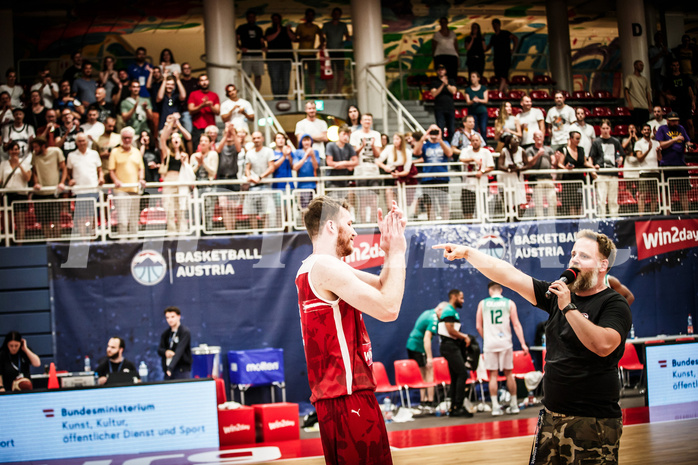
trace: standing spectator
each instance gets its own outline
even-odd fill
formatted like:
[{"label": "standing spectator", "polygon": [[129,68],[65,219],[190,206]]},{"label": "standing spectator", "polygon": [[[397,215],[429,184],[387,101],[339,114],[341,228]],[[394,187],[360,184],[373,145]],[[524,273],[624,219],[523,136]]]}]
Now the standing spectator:
[{"label": "standing spectator", "polygon": [[486,88],[480,84],[480,80],[481,76],[477,73],[470,73],[470,84],[466,89],[465,98],[466,96],[466,103],[470,106],[469,115],[472,114],[475,118],[475,123],[476,129],[485,141],[487,140],[487,123],[488,117],[487,108],[487,104],[489,100],[488,96],[488,92]]},{"label": "standing spectator", "polygon": [[115,98],[121,90],[121,82],[119,79],[118,73],[115,68],[115,62],[114,58],[110,56],[106,56],[103,61],[102,69],[99,74],[99,85],[105,89],[105,99],[108,95],[110,102],[115,103]]},{"label": "standing spectator", "polygon": [[440,29],[434,35],[432,41],[432,48],[433,64],[436,69],[442,64],[445,68],[449,79],[455,81],[458,76],[459,63],[458,40],[456,34],[448,28],[448,19],[444,17],[439,18]]},{"label": "standing spectator", "polygon": [[662,126],[667,124],[667,121],[664,116],[664,112],[662,106],[656,105],[653,109],[653,119],[646,122],[652,130],[652,139],[654,139],[658,128]]},{"label": "standing spectator", "polygon": [[45,112],[46,121],[46,125],[37,129],[36,132],[37,136],[45,138],[49,147],[56,146],[56,138],[58,138],[60,129],[57,120],[57,113],[55,109],[50,109]]},{"label": "standing spectator", "polygon": [[[686,166],[684,155],[686,149],[692,146],[691,140],[687,132],[681,124],[679,114],[672,111],[667,116],[667,125],[660,127],[657,131],[655,138],[659,142],[661,151],[661,157],[660,166]],[[685,171],[664,171],[664,177],[669,186],[671,196],[676,189],[680,200],[681,212],[687,212],[689,204],[688,197],[688,192],[690,189],[689,179],[685,179],[689,174]],[[673,181],[672,178],[680,178]]]},{"label": "standing spectator", "polygon": [[[417,319],[414,326],[409,335],[407,341],[406,346],[408,358],[416,361],[419,367],[423,380],[430,383],[433,382],[434,376],[432,345],[432,339],[434,334],[438,334],[438,325],[439,319],[443,310],[448,304],[447,302],[442,302],[433,309],[423,311]],[[433,406],[434,394],[434,388],[430,387],[426,389],[421,389],[421,393],[420,397],[422,405]]]},{"label": "standing spectator", "polygon": [[254,75],[254,84],[258,91],[261,87],[261,82],[264,71],[263,51],[266,52],[266,44],[262,29],[256,23],[256,14],[249,10],[246,14],[247,23],[240,26],[236,29],[237,42],[242,54],[242,67],[244,71],[250,78]]},{"label": "standing spectator", "polygon": [[93,66],[88,60],[83,63],[81,75],[74,80],[71,87],[71,91],[74,96],[86,106],[88,106],[96,102],[95,94],[98,84],[98,82],[92,78]]},{"label": "standing spectator", "polygon": [[[381,142],[380,133],[372,129],[373,119],[372,114],[364,113],[361,118],[362,129],[352,132],[350,139],[350,143],[354,148],[359,158],[359,162],[354,171],[355,176],[377,176],[380,174],[376,161],[381,152]],[[366,181],[358,181],[357,185],[362,187],[369,186],[376,186],[380,185],[380,180],[370,180]]]},{"label": "standing spectator", "polygon": [[584,108],[579,107],[575,109],[576,121],[569,126],[570,131],[576,131],[580,133],[581,137],[580,146],[584,149],[584,153],[588,155],[590,153],[593,140],[596,138],[596,133],[593,126],[585,122],[586,114]]},{"label": "standing spectator", "polygon": [[82,71],[83,60],[82,57],[81,52],[77,51],[71,55],[72,65],[68,68],[67,68],[62,77],[62,80],[66,80],[70,82],[71,87],[73,82],[77,77],[78,78]]},{"label": "standing spectator", "polygon": [[156,99],[159,116],[159,125],[158,130],[162,130],[169,115],[182,113],[182,106],[186,99],[186,92],[179,78],[179,74],[169,74],[171,71],[167,70],[168,75],[162,82],[158,90]]},{"label": "standing spectator", "polygon": [[155,182],[159,182],[160,178],[159,169],[161,165],[161,157],[159,148],[156,146],[155,142],[147,131],[142,131],[139,140],[139,146],[144,165],[145,173],[145,179],[146,183]]},{"label": "standing spectator", "polygon": [[111,151],[116,147],[121,144],[121,137],[119,133],[115,132],[116,122],[116,118],[110,116],[106,118],[104,125],[104,133],[99,137],[94,145],[99,154],[102,161],[102,169],[105,179],[105,183],[111,183],[112,181],[109,172],[109,159]]},{"label": "standing spectator", "polygon": [[146,61],[147,50],[143,47],[138,47],[136,50],[136,61],[128,67],[128,75],[131,80],[135,80],[140,84],[139,93],[141,97],[149,98],[150,96],[147,86],[148,79],[153,69],[151,64]]},{"label": "standing spectator", "polygon": [[631,118],[636,127],[640,127],[647,121],[652,110],[652,93],[650,84],[646,78],[642,75],[644,68],[644,64],[642,60],[636,60],[633,65],[634,70],[632,75],[626,76],[624,84],[624,93],[627,107],[631,110]]},{"label": "standing spectator", "polygon": [[518,115],[519,121],[521,125],[523,136],[522,135],[521,147],[526,149],[534,144],[533,136],[534,132],[537,130],[544,134],[545,134],[545,118],[541,110],[537,108],[532,108],[532,101],[529,95],[524,95],[521,99],[520,104],[522,108],[522,112]]},{"label": "standing spectator", "polygon": [[[166,166],[160,171],[164,171],[163,182],[175,183],[180,181],[180,173],[184,165],[189,164],[189,157],[185,150],[182,133],[177,131],[182,129],[175,115],[170,115],[166,120],[165,125],[160,133],[160,149],[161,157],[160,164]],[[187,198],[189,191],[189,186],[163,186],[164,204],[167,221],[167,232],[173,234],[179,231],[183,233],[187,231]],[[204,133],[201,139],[207,139]]]},{"label": "standing spectator", "polygon": [[[304,64],[309,92],[310,95],[315,94],[316,84],[315,80],[317,72],[317,49],[322,47],[324,41],[322,32],[319,26],[313,23],[315,16],[315,10],[309,7],[305,12],[304,22],[300,24],[296,27],[295,33],[299,46],[298,57]],[[316,36],[319,43],[316,47]],[[318,140],[313,135],[314,141]]]},{"label": "standing spectator", "polygon": [[505,141],[497,161],[498,164],[497,169],[504,172],[498,176],[498,181],[507,193],[508,205],[511,209],[511,214],[512,218],[516,207],[520,205],[526,204],[526,193],[523,184],[524,179],[521,172],[525,166],[524,157],[524,152],[520,145],[520,140],[516,135],[510,134],[505,137]]},{"label": "standing spectator", "polygon": [[[116,106],[122,101],[130,96],[130,84],[131,80],[127,68],[121,68],[117,70],[117,75],[119,79],[119,90],[117,94],[113,96],[113,101]],[[120,124],[124,124],[121,121]]]},{"label": "standing spectator", "polygon": [[267,67],[269,74],[274,98],[287,99],[289,90],[291,66],[293,58],[293,42],[295,39],[295,35],[289,23],[284,26],[281,15],[275,12],[271,17],[271,26],[266,30],[265,37],[267,44]]},{"label": "standing spectator", "polygon": [[71,86],[70,81],[66,80],[60,82],[59,90],[60,94],[58,99],[54,103],[54,108],[62,114],[63,114],[63,110],[67,109],[71,111],[75,119],[80,120],[85,111],[85,108],[81,102],[71,95]]},{"label": "standing spectator", "polygon": [[345,53],[336,49],[344,49],[344,41],[350,41],[351,37],[348,30],[347,24],[341,21],[342,11],[340,8],[333,8],[331,15],[331,21],[324,23],[322,31],[325,38],[325,42],[326,48],[330,50],[329,55],[333,72],[333,78],[328,84],[328,94],[341,94],[343,89],[344,81],[345,57]]},{"label": "standing spectator", "polygon": [[14,120],[12,124],[7,126],[3,132],[3,149],[7,152],[10,141],[16,141],[20,147],[20,157],[23,157],[30,149],[31,142],[35,136],[35,132],[34,127],[25,122],[25,110],[20,107],[15,107],[13,110],[13,116]]},{"label": "standing spectator", "polygon": [[434,98],[434,112],[436,125],[446,134],[446,139],[449,143],[455,131],[455,118],[454,113],[455,109],[454,102],[454,95],[456,92],[455,80],[447,75],[447,70],[444,64],[441,63],[437,65],[437,75],[432,81],[431,86],[431,93]]},{"label": "standing spectator", "polygon": [[[416,166],[412,172],[412,160],[413,154],[412,150],[407,144],[403,135],[396,133],[393,136],[393,143],[385,145],[380,157],[376,162],[381,169],[386,173],[391,175],[393,179],[385,181],[385,186],[395,186],[399,183],[409,185],[416,185],[418,182],[415,177],[417,173]],[[411,210],[415,192],[415,189],[408,189],[406,193],[407,197],[407,204]],[[386,189],[386,203],[391,205],[395,195],[393,189]]]},{"label": "standing spectator", "polygon": [[79,126],[79,122],[74,117],[73,113],[69,109],[64,109],[61,114],[61,119],[62,123],[58,130],[58,137],[56,137],[55,142],[56,146],[61,148],[64,154],[74,151],[77,147],[75,140],[76,135],[83,130]]},{"label": "standing spectator", "polygon": [[104,124],[98,121],[99,111],[96,107],[90,107],[87,112],[87,120],[81,127],[82,131],[86,134],[89,139],[91,144],[97,141],[104,132]]},{"label": "standing spectator", "polygon": [[497,118],[496,118],[494,126],[495,134],[495,139],[497,143],[496,152],[500,151],[504,144],[503,139],[510,135],[514,135],[518,137],[520,142],[522,135],[522,130],[517,116],[513,115],[513,110],[511,102],[504,102],[501,107]]},{"label": "standing spectator", "polygon": [[501,29],[501,22],[498,18],[492,19],[492,26],[494,30],[494,34],[490,37],[490,41],[486,51],[493,49],[493,59],[495,72],[495,76],[501,79],[499,89],[502,93],[507,89],[508,83],[509,70],[511,66],[512,56],[512,48],[516,51],[518,44],[518,37],[506,30]]},{"label": "standing spectator", "polygon": [[120,112],[124,122],[128,126],[132,127],[135,132],[139,134],[144,130],[149,130],[148,122],[152,120],[152,106],[150,98],[141,96],[141,86],[138,81],[134,79],[130,84],[130,88],[131,92],[129,97],[122,101],[120,105]]},{"label": "standing spectator", "polygon": [[461,332],[461,321],[457,310],[463,307],[463,292],[457,289],[451,289],[448,294],[449,302],[442,310],[437,329],[440,339],[440,353],[447,361],[451,379],[450,392],[449,396],[452,401],[449,416],[454,417],[471,417],[474,415],[464,408],[466,381],[468,375],[463,354],[463,347],[472,344],[469,336]]},{"label": "standing spectator", "polygon": [[97,188],[104,184],[100,155],[96,151],[89,148],[89,140],[86,134],[80,132],[76,137],[77,149],[68,154],[67,161],[65,166],[68,172],[68,182],[77,198],[75,205],[74,216],[73,220],[75,227],[73,234],[85,237],[92,234],[96,226],[94,214],[99,196]]},{"label": "standing spectator", "polygon": [[6,72],[6,83],[0,86],[0,92],[6,92],[10,95],[11,105],[16,108],[17,107],[23,107],[24,105],[23,101],[24,93],[23,89],[21,85],[17,84],[17,76],[16,72],[14,68],[9,68]]},{"label": "standing spectator", "polygon": [[30,108],[27,117],[27,121],[35,130],[46,125],[46,115],[47,109],[43,104],[43,100],[39,90],[33,90],[30,94]]},{"label": "standing spectator", "polygon": [[181,75],[182,71],[181,66],[176,62],[172,52],[170,48],[165,48],[161,51],[159,60],[160,64],[160,68],[164,76],[171,75]]},{"label": "standing spectator", "polygon": [[43,138],[37,137],[32,142],[32,160],[34,191],[33,195],[34,207],[37,218],[41,225],[44,239],[48,240],[61,236],[61,224],[58,220],[58,206],[55,202],[54,194],[64,191],[67,175],[64,152],[56,147],[46,147],[46,142]]},{"label": "standing spectator", "polygon": [[474,137],[480,139],[480,146],[482,147],[486,145],[485,139],[479,133],[474,130],[475,126],[475,117],[472,115],[467,115],[463,120],[463,127],[456,132],[452,140],[452,150],[455,155],[459,155],[472,144],[470,143]]},{"label": "standing spectator", "polygon": [[611,136],[611,124],[609,120],[603,119],[601,126],[601,136],[593,141],[590,156],[595,169],[608,168],[616,169],[611,172],[601,173],[597,175],[596,183],[597,195],[597,204],[599,211],[600,217],[606,217],[606,204],[608,200],[608,212],[611,217],[616,217],[619,211],[618,198],[618,173],[617,168],[622,164],[623,156],[623,149],[620,142],[615,138]]},{"label": "standing spectator", "polygon": [[31,377],[30,366],[39,367],[41,364],[39,357],[33,352],[29,348],[26,341],[18,331],[10,331],[5,337],[2,347],[0,347],[0,374],[1,378],[0,388],[0,392],[8,392],[22,390],[19,385],[20,380],[30,380]]},{"label": "standing spectator", "polygon": [[[239,171],[238,160],[242,147],[237,133],[234,127],[229,123],[225,123],[225,130],[222,141],[218,146],[219,154],[219,162],[218,166],[217,179],[237,180]],[[224,226],[227,232],[235,230],[235,207],[240,204],[230,195],[220,195],[218,199],[221,210]],[[219,185],[218,190],[225,192],[237,192],[241,189],[239,184],[233,183],[234,184]]]},{"label": "standing spectator", "polygon": [[51,72],[47,69],[40,72],[39,79],[31,88],[32,91],[37,90],[39,91],[43,100],[43,105],[48,109],[53,108],[53,101],[59,97],[59,89],[58,84],[52,81]]},{"label": "standing spectator", "polygon": [[255,116],[251,103],[245,99],[239,97],[237,87],[233,84],[228,84],[225,89],[228,98],[221,105],[220,109],[221,119],[226,123],[230,122],[237,130],[243,129],[249,132],[249,121],[254,121]]},{"label": "standing spectator", "polygon": [[[8,159],[0,162],[0,188],[9,190],[18,189],[28,189],[28,183],[32,177],[32,155],[30,150],[24,157],[20,157],[20,152],[19,143],[12,141],[7,147]],[[15,220],[15,225],[16,229],[14,229],[15,241],[20,242],[24,240],[26,227],[25,221],[26,213],[28,210],[28,194],[26,190],[22,192],[9,192],[4,194],[7,199],[7,205],[11,206]],[[13,205],[16,200],[19,203]]]},{"label": "standing spectator", "polygon": [[[0,138],[7,128],[12,124],[14,120],[10,96],[8,92],[0,92]],[[7,158],[7,154],[2,150],[2,146],[0,144],[0,160],[3,160]]]},{"label": "standing spectator", "polygon": [[658,167],[662,157],[661,153],[660,143],[653,138],[652,129],[648,123],[642,126],[642,138],[635,143],[634,150],[641,170],[639,174],[640,180],[638,188],[638,213],[643,216],[646,204],[650,202],[651,212],[656,212],[658,199],[657,192],[657,188],[660,177]]},{"label": "standing spectator", "polygon": [[697,70],[696,63],[698,59],[698,49],[694,43],[692,43],[691,38],[688,34],[684,34],[681,39],[681,43],[672,50],[674,57],[679,61],[681,73],[689,76],[694,74],[693,70]]},{"label": "standing spectator", "polygon": [[[528,181],[534,183],[533,190],[533,199],[535,207],[535,214],[537,218],[543,218],[545,211],[544,198],[547,205],[547,216],[555,218],[557,211],[557,196],[551,173],[529,174],[527,172]],[[523,170],[546,170],[555,169],[555,152],[548,146],[544,146],[544,135],[541,131],[536,129],[533,133],[534,144],[525,150],[526,163]],[[563,191],[566,185],[563,182]]]},{"label": "standing spectator", "polygon": [[[149,93],[155,119],[156,121],[159,115],[160,114],[156,111],[157,105],[157,94],[160,87],[164,80],[163,74],[159,66],[153,67],[153,69],[148,78],[146,85]],[[157,127],[157,123],[155,126]]]},{"label": "standing spectator", "polygon": [[560,91],[556,91],[554,95],[555,106],[549,109],[546,118],[546,122],[551,133],[551,147],[555,152],[567,145],[569,137],[569,126],[576,121],[575,111],[569,106],[565,104],[565,95]]},{"label": "standing spectator", "polygon": [[165,317],[169,328],[164,331],[161,336],[158,351],[162,361],[162,367],[166,380],[175,379],[189,379],[191,376],[192,357],[191,352],[191,332],[187,327],[181,324],[181,312],[178,307],[170,306],[164,310]]},{"label": "standing spectator", "polygon": [[218,95],[214,92],[209,90],[209,80],[207,74],[201,74],[198,79],[198,83],[199,89],[192,92],[188,99],[188,110],[191,115],[193,127],[192,133],[192,143],[193,147],[198,147],[199,136],[205,132],[205,128],[211,125],[215,125],[215,116],[220,114],[220,101]]},{"label": "standing spectator", "polygon": [[245,151],[245,174],[250,185],[250,192],[245,198],[243,210],[243,214],[251,216],[250,227],[255,230],[266,228],[269,215],[273,214],[275,205],[271,189],[271,184],[261,182],[264,178],[273,174],[274,170],[274,154],[272,149],[264,145],[264,137],[261,132],[257,131],[252,134],[253,148]]},{"label": "standing spectator", "polygon": [[107,101],[106,99],[107,93],[105,87],[98,87],[95,92],[96,101],[91,107],[97,109],[98,113],[97,120],[102,123],[105,123],[108,117],[116,117],[116,110],[115,103],[111,100]]},{"label": "standing spectator", "polygon": [[[438,185],[431,187],[425,187],[423,197],[419,202],[426,207],[429,221],[439,218],[448,222],[450,214],[448,188],[449,178],[438,175],[449,172],[446,163],[450,162],[453,155],[453,151],[449,143],[443,140],[441,129],[435,125],[431,125],[416,145],[414,149],[414,156],[419,157],[418,163],[434,164],[434,166],[424,166],[421,172],[432,175],[419,179],[424,186]],[[432,208],[435,202],[437,205],[437,209]]]},{"label": "standing spectator", "polygon": [[529,352],[523,334],[523,329],[518,317],[516,304],[511,300],[502,296],[502,286],[492,280],[488,285],[488,292],[490,297],[480,301],[477,308],[476,321],[477,329],[483,340],[483,351],[484,363],[489,375],[489,390],[492,403],[492,416],[500,416],[504,413],[497,399],[499,370],[503,371],[506,378],[506,384],[511,397],[510,406],[506,408],[506,414],[518,414],[520,411],[518,406],[516,381],[513,374],[513,357],[512,326],[518,338],[525,355]]},{"label": "standing spectator", "polygon": [[[621,143],[623,150],[624,157],[631,156],[634,158],[634,146],[636,142],[640,139],[638,132],[634,124],[628,124],[628,136],[622,139]],[[634,177],[637,177],[637,171]]]},{"label": "standing spectator", "polygon": [[218,169],[219,158],[217,152],[213,149],[211,136],[204,133],[200,139],[199,150],[191,155],[191,165],[197,180],[215,180]]},{"label": "standing spectator", "polygon": [[671,73],[666,79],[662,94],[667,104],[672,107],[672,111],[677,113],[680,119],[680,123],[685,127],[688,135],[693,137],[693,125],[692,116],[696,109],[695,96],[693,89],[694,83],[689,75],[681,72],[679,60],[674,59],[671,63]]},{"label": "standing spectator", "polygon": [[[192,76],[192,69],[190,63],[185,62],[181,66],[182,73],[180,77],[180,80],[186,92],[185,101],[188,101],[189,97],[194,91],[198,90],[198,80]],[[181,116],[182,125],[186,128],[189,133],[193,132],[192,118],[187,105],[185,105],[184,111]]]},{"label": "standing spectator", "polygon": [[349,127],[353,132],[361,128],[361,113],[356,105],[349,105],[347,112],[347,123]]},{"label": "standing spectator", "polygon": [[[317,177],[319,162],[319,156],[312,146],[313,142],[311,135],[306,134],[301,137],[298,150],[297,148],[292,154],[293,162],[293,171],[295,171],[299,180],[297,187],[299,189],[311,189],[315,191],[317,182],[313,181],[300,181],[300,178],[313,177]],[[302,192],[300,198],[300,204],[303,209],[307,207],[314,195],[308,192]]]},{"label": "standing spectator", "polygon": [[320,158],[324,161],[325,155],[325,142],[328,142],[327,133],[328,127],[325,121],[317,117],[317,111],[315,101],[306,101],[305,108],[306,118],[298,121],[295,127],[294,133],[298,141],[302,134],[309,134],[314,141],[313,148],[318,151]]},{"label": "standing spectator", "polygon": [[[112,149],[109,156],[108,165],[111,179],[115,185],[114,194],[114,201],[118,217],[118,232],[122,238],[126,236],[137,237],[138,233],[138,224],[140,209],[140,200],[137,195],[140,188],[145,188],[145,176],[143,160],[139,150],[133,145],[133,141],[135,133],[132,127],[127,126],[121,130],[121,145]],[[139,187],[122,187],[123,184],[139,184]]]},{"label": "standing spectator", "polygon": [[[273,178],[289,178],[293,177],[293,148],[288,142],[286,134],[280,132],[275,135],[274,160],[274,167]],[[285,181],[283,182],[277,182],[272,185],[272,188],[284,191],[288,185],[291,189],[295,189],[295,183]]]},{"label": "standing spectator", "polygon": [[[572,130],[569,135],[568,145],[556,153],[557,161],[557,167],[562,170],[566,170],[569,172],[563,175],[563,180],[568,181],[576,181],[573,183],[564,183],[562,187],[562,205],[567,210],[567,214],[573,216],[581,216],[583,204],[583,186],[586,177],[585,173],[574,172],[574,170],[586,168],[593,168],[592,159],[584,150],[580,144],[581,140],[581,134]],[[608,184],[604,184],[602,188],[608,186],[612,189],[614,184],[617,192],[617,174],[614,183],[614,179],[608,180]],[[611,195],[611,199],[616,199],[616,207],[617,205],[617,195]],[[594,150],[594,144],[592,144],[592,153]]]},{"label": "standing spectator", "polygon": [[494,170],[495,166],[492,154],[487,148],[480,146],[480,139],[473,138],[470,145],[466,150],[461,152],[459,160],[465,164],[467,171],[474,174],[474,176],[467,176],[464,182],[465,187],[462,191],[461,196],[462,210],[465,219],[472,219],[477,209],[478,199],[478,192],[485,192],[488,184],[488,173]]},{"label": "standing spectator", "polygon": [[471,30],[470,35],[465,38],[465,44],[467,51],[467,57],[466,64],[469,76],[472,72],[477,72],[481,76],[483,75],[485,66],[485,53],[486,45],[485,40],[482,34],[480,25],[474,22],[471,26]]},{"label": "standing spectator", "polygon": [[[338,140],[335,142],[330,142],[326,148],[326,162],[329,169],[329,176],[351,176],[355,167],[360,163],[356,152],[353,146],[350,142],[350,137],[353,131],[348,126],[344,125],[339,129]],[[348,186],[349,181],[328,181],[327,187],[338,188],[343,188]]]}]

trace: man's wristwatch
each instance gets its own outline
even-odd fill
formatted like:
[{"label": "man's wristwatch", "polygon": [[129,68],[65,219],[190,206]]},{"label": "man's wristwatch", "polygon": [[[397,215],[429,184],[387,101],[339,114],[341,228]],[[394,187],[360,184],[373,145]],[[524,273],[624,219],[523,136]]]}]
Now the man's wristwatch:
[{"label": "man's wristwatch", "polygon": [[561,310],[564,316],[567,312],[571,310],[577,310],[578,308],[574,303],[570,302],[568,305]]}]

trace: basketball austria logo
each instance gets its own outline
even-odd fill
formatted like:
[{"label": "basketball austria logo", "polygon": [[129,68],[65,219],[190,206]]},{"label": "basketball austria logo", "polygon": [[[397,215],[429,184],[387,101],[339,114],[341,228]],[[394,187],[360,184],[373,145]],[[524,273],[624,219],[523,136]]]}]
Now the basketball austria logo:
[{"label": "basketball austria logo", "polygon": [[506,249],[506,243],[498,233],[494,233],[483,236],[474,247],[480,251],[496,258],[503,259]]},{"label": "basketball austria logo", "polygon": [[131,263],[131,272],[134,279],[140,284],[148,286],[152,286],[161,282],[167,274],[167,265],[163,257],[159,252],[151,250],[143,250],[135,255]]}]

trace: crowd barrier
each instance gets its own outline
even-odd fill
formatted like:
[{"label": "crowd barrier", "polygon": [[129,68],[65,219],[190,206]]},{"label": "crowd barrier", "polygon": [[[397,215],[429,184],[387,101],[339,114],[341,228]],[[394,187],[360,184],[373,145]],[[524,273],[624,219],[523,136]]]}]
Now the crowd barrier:
[{"label": "crowd barrier", "polygon": [[[476,183],[475,174],[459,171],[461,164],[451,163],[448,172],[439,174],[442,183],[405,185],[386,175],[376,177],[324,176],[302,179],[317,182],[316,189],[272,189],[269,182],[296,182],[298,178],[274,178],[263,185],[268,189],[249,189],[245,181],[196,181],[192,186],[175,183],[148,183],[144,191],[129,193],[116,191],[113,185],[105,185],[93,192],[64,192],[48,198],[9,201],[4,194],[0,214],[0,239],[4,245],[51,241],[77,241],[133,239],[150,237],[263,233],[303,230],[302,211],[314,196],[325,194],[348,201],[356,227],[375,227],[378,207],[387,210],[394,199],[407,214],[411,223],[430,224],[482,223],[571,218],[595,218],[698,213],[698,176],[692,176],[691,167],[668,167],[637,177],[638,169],[622,170],[623,177],[613,176],[618,170],[579,170],[574,173],[585,173],[584,180],[539,179],[540,175],[561,175],[559,170],[527,170],[525,175],[538,175],[537,181],[522,181],[521,177],[497,171],[491,172],[487,183]],[[368,187],[352,186],[357,181],[380,181],[383,185]],[[162,194],[163,187],[178,187],[176,194]],[[33,190],[13,191],[4,189],[0,194],[21,192],[30,194]],[[419,174],[416,178],[434,177],[430,174]]]}]

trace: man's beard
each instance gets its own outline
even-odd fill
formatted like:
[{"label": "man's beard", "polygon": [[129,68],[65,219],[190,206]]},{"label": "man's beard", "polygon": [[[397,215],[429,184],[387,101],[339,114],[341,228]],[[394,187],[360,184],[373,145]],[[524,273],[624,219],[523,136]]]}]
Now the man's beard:
[{"label": "man's beard", "polygon": [[458,301],[454,302],[454,307],[457,308],[462,308],[463,306],[463,301],[462,303],[459,299]]},{"label": "man's beard", "polygon": [[109,359],[113,361],[118,359],[119,357],[119,352],[116,352],[116,353],[110,356],[109,355]]},{"label": "man's beard", "polygon": [[336,249],[336,253],[338,257],[342,257],[351,255],[353,251],[353,247],[350,233],[348,233],[344,227],[340,226],[337,240]]},{"label": "man's beard", "polygon": [[575,281],[568,285],[570,292],[575,293],[582,291],[586,291],[592,289],[597,286],[598,282],[598,269],[595,269],[583,271],[580,271],[579,275]]}]

